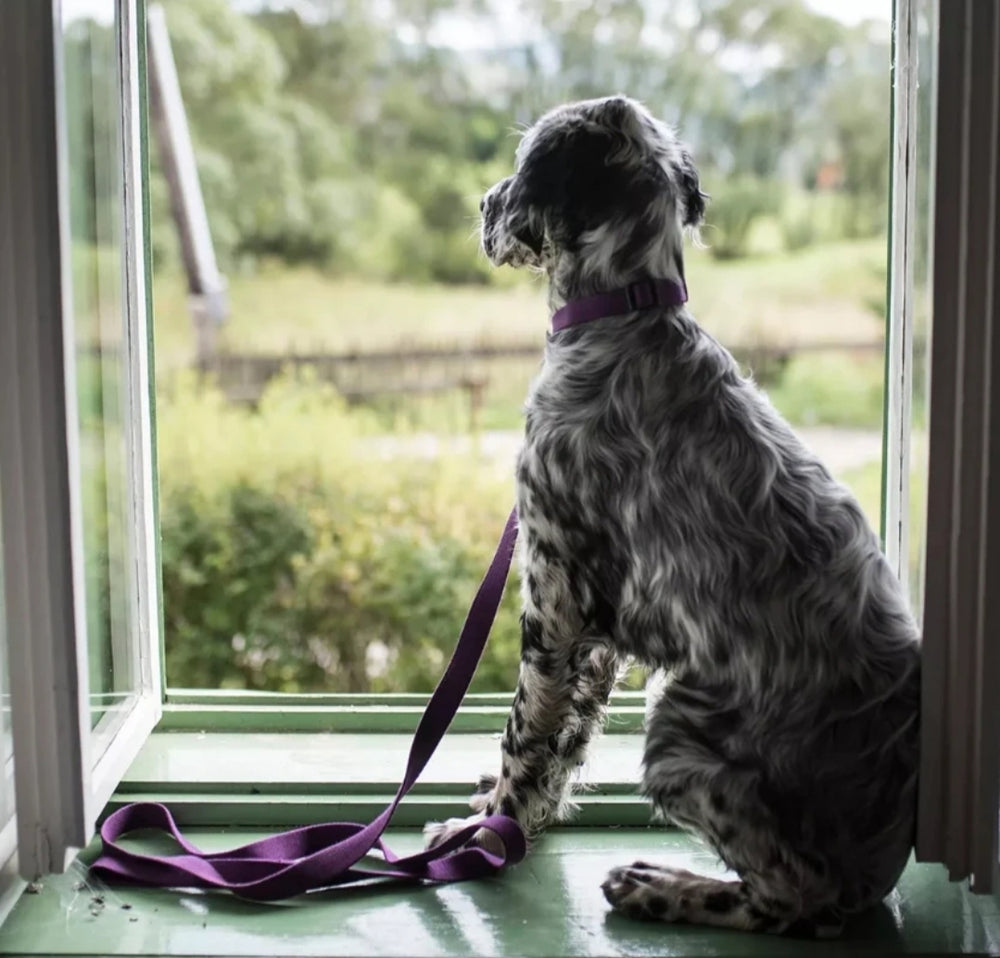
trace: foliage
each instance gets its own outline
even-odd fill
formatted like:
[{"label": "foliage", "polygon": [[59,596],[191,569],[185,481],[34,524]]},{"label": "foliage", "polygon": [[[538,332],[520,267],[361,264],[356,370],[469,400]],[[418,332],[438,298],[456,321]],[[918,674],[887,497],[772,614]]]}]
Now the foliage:
[{"label": "foliage", "polygon": [[[513,497],[509,482],[497,481],[472,457],[394,462],[390,469],[366,443],[371,426],[362,414],[348,413],[337,396],[320,385],[282,381],[270,387],[257,413],[228,406],[214,390],[197,388],[183,380],[159,406],[160,496],[167,672],[173,685],[305,691],[412,691],[432,688],[456,638]],[[513,686],[519,641],[517,589],[510,585],[474,688],[484,692]]]},{"label": "foliage", "polygon": [[[511,482],[472,453],[425,458],[395,454],[386,460],[385,439],[369,414],[348,410],[332,391],[314,382],[278,381],[268,389],[257,412],[227,404],[217,392],[180,377],[159,402],[160,499],[167,670],[171,684],[195,687],[267,689],[289,691],[414,691],[432,688],[460,630],[464,614],[485,568],[512,497]],[[795,422],[877,427],[881,414],[880,362],[827,356],[794,357],[770,397]],[[510,688],[516,675],[519,641],[517,588],[510,584],[474,687],[481,692]]]},{"label": "foliage", "polygon": [[748,253],[751,230],[757,220],[766,215],[777,213],[780,208],[780,192],[775,183],[753,176],[721,178],[711,186],[711,200],[707,213],[704,234],[711,252],[717,259],[733,259],[745,257]]},{"label": "foliage", "polygon": [[[513,130],[561,101],[625,90],[680,127],[702,169],[717,171],[711,186],[719,235],[713,247],[721,257],[745,256],[753,220],[776,206],[771,190],[798,182],[812,188],[821,165],[842,171],[842,233],[869,236],[884,227],[889,149],[888,35],[870,21],[852,26],[814,11],[802,0],[702,0],[693,15],[681,4],[650,5],[637,0],[532,0],[519,5],[516,17],[531,39],[505,45],[490,39],[503,34],[506,0],[390,0],[376,5],[357,0],[304,0],[296,4],[233,4],[224,0],[167,0],[166,11],[215,243],[228,273],[275,256],[289,263],[308,262],[339,275],[420,282],[493,283],[500,274],[487,268],[472,239],[481,190],[512,169]],[[177,261],[164,184],[153,168],[154,250],[159,265]],[[449,43],[447,26],[461,23],[476,49]],[[792,248],[806,241],[809,227],[799,222],[789,232]]]},{"label": "foliage", "polygon": [[807,214],[797,216],[786,216],[782,218],[781,227],[785,249],[791,252],[796,252],[814,244],[818,240],[819,230],[813,215]]},{"label": "foliage", "polygon": [[771,400],[792,423],[805,426],[826,425],[877,429],[881,426],[884,382],[881,355],[864,354],[856,356],[838,352],[834,353],[805,353],[791,357],[776,386],[767,390]]}]

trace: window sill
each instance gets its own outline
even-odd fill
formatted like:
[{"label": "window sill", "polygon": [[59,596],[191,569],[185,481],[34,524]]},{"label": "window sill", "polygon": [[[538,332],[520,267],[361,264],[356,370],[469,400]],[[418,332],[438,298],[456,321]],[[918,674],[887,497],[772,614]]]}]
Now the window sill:
[{"label": "window sill", "polygon": [[[850,924],[842,940],[810,942],[699,927],[633,922],[610,913],[599,888],[608,869],[642,857],[709,874],[719,868],[702,846],[680,832],[643,829],[559,829],[544,837],[525,863],[494,879],[444,886],[383,886],[334,890],[276,905],[254,904],[230,896],[93,884],[79,861],[66,874],[48,879],[37,894],[24,895],[0,932],[1,955],[279,956],[294,955],[444,956],[491,955],[555,956],[712,954],[718,956],[917,953],[924,954],[996,953],[999,921],[993,899],[968,895],[961,885],[949,883],[940,866],[912,864],[885,905]],[[216,850],[262,837],[259,831],[206,829],[191,836],[205,850]],[[402,854],[419,848],[420,834],[406,831],[390,835],[390,846]],[[92,846],[83,861],[97,852]]]},{"label": "window sill", "polygon": [[[170,806],[180,824],[190,826],[293,826],[334,820],[367,821],[379,813],[393,796],[405,766],[412,736],[400,733],[302,732],[262,733],[173,731],[154,733],[143,747],[108,806],[109,812],[128,802],[144,800],[162,801]],[[469,814],[467,802],[479,773],[491,770],[499,761],[499,733],[448,733],[417,784],[394,816],[396,827],[420,827],[426,820]],[[637,790],[643,739],[637,734],[605,735],[595,746],[592,760],[580,776],[584,788],[576,799],[581,811],[571,824],[581,826],[648,825],[650,812]]]}]

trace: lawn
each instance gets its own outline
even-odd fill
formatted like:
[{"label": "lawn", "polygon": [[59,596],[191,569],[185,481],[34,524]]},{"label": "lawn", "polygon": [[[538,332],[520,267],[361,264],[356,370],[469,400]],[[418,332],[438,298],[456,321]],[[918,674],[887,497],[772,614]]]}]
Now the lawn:
[{"label": "lawn", "polygon": [[[419,344],[464,345],[477,342],[520,343],[543,340],[546,318],[542,280],[532,277],[519,278],[505,270],[500,285],[463,287],[390,285],[327,276],[313,269],[265,266],[254,272],[229,276],[231,315],[223,331],[223,342],[229,349],[265,352],[367,351]],[[816,245],[797,253],[762,255],[732,262],[715,262],[706,250],[690,249],[687,260],[692,310],[705,327],[727,344],[878,341],[882,336],[885,283],[885,245],[879,240]],[[194,349],[183,276],[176,273],[160,273],[153,282],[158,365],[162,372],[189,364]]]}]

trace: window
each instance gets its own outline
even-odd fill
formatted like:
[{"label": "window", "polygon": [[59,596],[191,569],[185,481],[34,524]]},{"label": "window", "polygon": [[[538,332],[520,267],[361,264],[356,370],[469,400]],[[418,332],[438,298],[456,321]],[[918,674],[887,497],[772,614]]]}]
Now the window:
[{"label": "window", "polygon": [[[509,129],[553,103],[624,85],[662,115],[676,117],[695,150],[710,202],[706,249],[687,253],[694,309],[702,323],[731,345],[837,472],[858,491],[874,526],[879,520],[890,120],[891,3],[870,4],[862,17],[830,17],[808,2],[791,26],[707,6],[699,21],[679,4],[621,4],[598,31],[590,3],[533,5],[511,21],[503,3],[427,10],[400,3],[354,6],[332,18],[318,8],[191,2],[156,8],[150,34],[152,111],[151,174],[167,701],[208,701],[212,692],[425,693],[442,667],[512,500],[511,468],[522,425],[520,407],[541,353],[545,309],[538,281],[487,267],[470,235],[481,190],[508,170],[514,142]],[[475,687],[492,694],[511,689],[518,655],[517,595],[511,589]],[[716,91],[712,98],[691,98],[695,87]],[[206,43],[227,57],[204,56]],[[703,46],[717,55],[691,58]]]},{"label": "window", "polygon": [[6,68],[0,120],[4,133],[0,283],[3,289],[0,374],[4,387],[0,430],[5,586],[19,863],[27,876],[61,869],[67,857],[90,838],[93,822],[161,713],[149,403],[145,385],[147,354],[139,146],[138,23],[134,2],[67,3],[4,5],[0,25],[0,57]]},{"label": "window", "polygon": [[[11,211],[0,223],[0,461],[4,590],[19,866],[28,877],[59,869],[92,832],[93,822],[154,727],[161,711],[154,476],[147,317],[148,235],[143,198],[143,4],[137,0],[74,3],[52,4],[12,0],[0,7],[0,60],[5,70],[0,109],[0,209]],[[948,576],[927,576],[927,630],[943,683],[926,682],[927,757],[948,755],[947,798],[928,785],[924,836],[938,836],[966,810],[974,811],[957,849],[927,840],[924,853],[990,887],[980,848],[996,862],[996,773],[987,689],[997,670],[987,633],[995,506],[981,466],[992,464],[986,424],[995,343],[991,338],[997,152],[975,150],[979,130],[996,131],[997,18],[992,6],[967,2],[953,22],[917,2],[898,1],[895,22],[896,90],[890,389],[886,542],[908,575],[906,496],[912,470],[920,474],[909,413],[921,388],[914,361],[927,319],[919,307],[921,191],[929,186],[918,117],[926,117],[927,91],[946,104],[969,101],[969,111],[948,111],[945,142],[961,144],[950,161],[936,154],[934,404],[930,417],[929,556],[946,564]],[[214,730],[189,749],[154,735],[137,759],[116,801],[143,789],[162,791],[167,776],[194,818],[273,824],[303,820],[303,794],[316,816],[366,817],[394,774],[423,695],[387,699],[271,696],[268,709],[247,689],[207,699],[194,693],[170,695],[162,729]],[[413,814],[415,820],[462,803],[472,759],[496,748],[487,734],[455,738]],[[605,759],[588,822],[634,822],[621,766],[637,759],[632,738]],[[320,546],[346,554],[362,576],[371,571],[365,548],[339,537],[336,521],[385,492],[375,468],[368,488],[356,489],[317,523]],[[227,430],[204,435],[197,417],[172,451],[198,481],[199,447],[227,445],[238,428],[254,436],[252,423],[219,415]],[[231,506],[239,515],[295,539],[294,522],[236,481]],[[458,717],[457,730],[489,734],[504,722],[505,694],[481,696]],[[294,383],[260,401],[290,433],[310,398]],[[283,662],[249,630],[232,632],[225,656],[242,655],[282,674]],[[238,775],[259,777],[263,751],[284,757],[266,796],[232,793]],[[431,575],[449,575],[454,560],[412,527],[405,527]],[[938,87],[917,85],[913,56],[940,43]],[[228,598],[235,610],[255,588],[254,542],[238,543],[246,576]],[[282,736],[240,734],[288,729],[341,732],[335,740],[302,737],[295,757]],[[642,706],[626,694],[612,716],[613,730],[636,730]],[[340,750],[343,788],[319,802],[332,748]],[[312,480],[279,473],[280,449],[265,449],[256,462],[276,483]],[[266,80],[273,65],[249,35],[249,81]],[[194,287],[196,317],[210,318],[220,290]],[[307,640],[322,624],[302,620],[299,632],[318,669],[327,665]],[[167,389],[162,403],[164,423],[189,399]],[[308,110],[295,110],[304,155],[312,118]],[[349,472],[332,442],[326,464],[339,479]],[[459,474],[430,491],[441,498],[457,498]],[[248,128],[266,138],[270,127],[248,107]],[[169,520],[183,525],[204,502],[196,499]],[[324,599],[333,593],[320,567],[311,583]],[[280,590],[260,615],[284,616]],[[366,653],[349,666],[377,675]],[[268,253],[266,229],[256,236],[255,256]],[[371,625],[361,618],[351,628],[364,640]],[[970,203],[964,183],[991,202]],[[439,665],[427,655],[424,672],[436,676]],[[403,114],[420,106],[410,97],[399,107]],[[935,42],[927,32],[936,20],[942,35]],[[229,545],[210,556],[230,560]],[[371,440],[362,428],[349,439]],[[954,330],[940,324],[958,315]]]}]

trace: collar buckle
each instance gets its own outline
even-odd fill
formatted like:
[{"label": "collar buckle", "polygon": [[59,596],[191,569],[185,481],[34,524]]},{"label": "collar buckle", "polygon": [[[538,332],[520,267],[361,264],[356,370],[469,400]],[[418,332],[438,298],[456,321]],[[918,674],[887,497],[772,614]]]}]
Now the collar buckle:
[{"label": "collar buckle", "polygon": [[629,309],[633,311],[646,309],[659,304],[660,300],[658,288],[653,280],[645,279],[634,282],[625,288],[625,296]]}]

